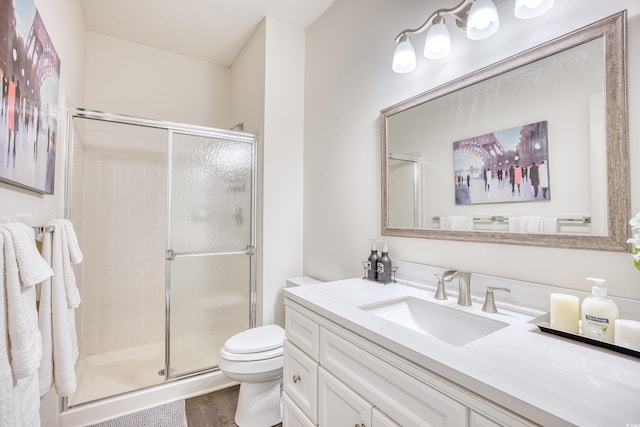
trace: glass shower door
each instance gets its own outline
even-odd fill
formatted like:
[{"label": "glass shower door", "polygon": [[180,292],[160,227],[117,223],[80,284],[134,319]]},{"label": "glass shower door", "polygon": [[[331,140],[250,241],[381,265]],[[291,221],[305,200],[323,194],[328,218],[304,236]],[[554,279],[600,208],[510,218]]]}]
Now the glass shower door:
[{"label": "glass shower door", "polygon": [[254,164],[255,140],[234,134],[197,135],[172,132],[170,137],[169,178],[170,188],[167,245],[167,367],[166,379],[216,367],[219,361],[219,351],[225,340],[235,334],[252,326],[254,301],[253,272],[254,222]]}]

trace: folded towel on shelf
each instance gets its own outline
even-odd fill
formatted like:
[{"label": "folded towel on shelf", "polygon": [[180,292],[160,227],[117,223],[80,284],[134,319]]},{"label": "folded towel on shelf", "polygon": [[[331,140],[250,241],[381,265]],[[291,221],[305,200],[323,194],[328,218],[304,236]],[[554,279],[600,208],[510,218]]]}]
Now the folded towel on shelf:
[{"label": "folded towel on shelf", "polygon": [[66,220],[54,220],[47,223],[55,230],[51,233],[46,233],[43,238],[42,249],[42,255],[51,265],[55,274],[52,278],[43,282],[41,286],[39,326],[43,336],[43,354],[39,372],[40,382],[40,394],[43,395],[54,385],[59,396],[69,396],[75,392],[76,388],[75,363],[79,355],[75,325],[75,309],[80,303],[80,296],[77,288],[72,262],[81,261],[82,257],[73,228],[70,222]]},{"label": "folded towel on shelf", "polygon": [[21,223],[4,223],[0,225],[11,233],[22,286],[28,287],[33,286],[41,282],[53,274],[52,270],[39,253],[35,244],[36,237],[33,228]]},{"label": "folded towel on shelf", "polygon": [[460,216],[444,216],[440,218],[440,228],[443,230],[470,231],[474,230],[474,222],[472,217]]},{"label": "folded towel on shelf", "polygon": [[540,234],[550,234],[557,233],[557,218],[553,217],[531,216],[521,216],[517,217],[509,217],[509,232],[519,233]]},{"label": "folded towel on shelf", "polygon": [[[40,331],[38,327],[38,315],[36,307],[36,286],[21,286],[19,266],[15,249],[13,235],[6,227],[2,226],[0,232],[3,242],[2,248],[3,252],[4,271],[3,280],[6,303],[6,313],[10,361],[11,369],[15,379],[25,378],[37,373],[42,353],[42,340]],[[35,240],[31,243],[35,246]]]}]

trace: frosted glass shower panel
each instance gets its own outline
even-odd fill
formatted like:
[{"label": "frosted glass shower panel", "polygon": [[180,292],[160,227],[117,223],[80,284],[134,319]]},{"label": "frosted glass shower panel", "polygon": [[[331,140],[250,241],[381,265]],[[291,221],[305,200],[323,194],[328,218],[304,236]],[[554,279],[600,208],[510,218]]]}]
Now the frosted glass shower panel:
[{"label": "frosted glass shower panel", "polygon": [[179,257],[170,263],[171,275],[170,332],[170,356],[171,376],[173,377],[216,366],[219,362],[219,351],[226,340],[235,334],[250,327],[250,255],[238,255]]},{"label": "frosted glass shower panel", "polygon": [[174,133],[172,142],[171,201],[171,248],[177,252],[194,251],[234,251],[246,248],[251,243],[253,163],[254,153],[253,143],[203,136]]}]

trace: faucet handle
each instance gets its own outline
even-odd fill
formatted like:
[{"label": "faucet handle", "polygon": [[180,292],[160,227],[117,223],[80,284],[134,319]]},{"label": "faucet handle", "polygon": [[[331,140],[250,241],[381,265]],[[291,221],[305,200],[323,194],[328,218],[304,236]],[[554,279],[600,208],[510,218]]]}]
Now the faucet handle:
[{"label": "faucet handle", "polygon": [[482,311],[490,313],[498,313],[497,309],[495,305],[494,295],[493,292],[496,291],[500,291],[511,292],[511,290],[507,288],[495,287],[487,287],[485,299],[482,309]]},{"label": "faucet handle", "polygon": [[439,274],[434,274],[438,280],[437,285],[437,289],[434,298],[440,300],[447,300],[447,296],[445,290],[444,281],[443,277],[438,275]]}]

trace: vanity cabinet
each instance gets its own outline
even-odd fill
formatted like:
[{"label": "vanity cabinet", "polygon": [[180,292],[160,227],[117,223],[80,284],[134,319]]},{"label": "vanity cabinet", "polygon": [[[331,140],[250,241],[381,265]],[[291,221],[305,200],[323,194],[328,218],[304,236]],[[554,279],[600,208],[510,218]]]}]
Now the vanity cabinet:
[{"label": "vanity cabinet", "polygon": [[323,317],[292,300],[286,298],[285,317],[286,337],[284,351],[284,427],[312,426],[327,427],[422,427],[427,426],[460,427],[531,426],[535,424],[427,370]]}]

